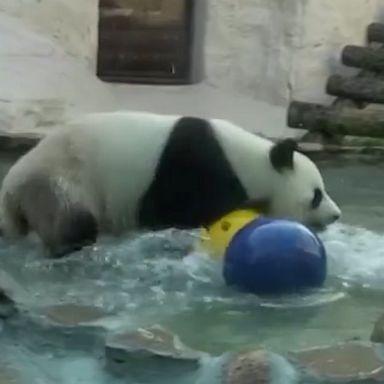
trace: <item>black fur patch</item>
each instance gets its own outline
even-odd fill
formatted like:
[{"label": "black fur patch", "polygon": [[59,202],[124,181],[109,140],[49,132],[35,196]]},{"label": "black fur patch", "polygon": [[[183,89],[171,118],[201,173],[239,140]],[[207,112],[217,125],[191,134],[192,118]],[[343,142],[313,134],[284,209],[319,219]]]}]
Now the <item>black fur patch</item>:
[{"label": "black fur patch", "polygon": [[323,193],[321,189],[319,188],[315,188],[313,197],[311,203],[311,208],[313,209],[317,209],[320,205],[323,199]]},{"label": "black fur patch", "polygon": [[281,172],[287,169],[293,169],[293,159],[294,153],[298,147],[297,143],[292,139],[285,139],[275,144],[270,151],[270,160],[272,165],[276,171]]},{"label": "black fur patch", "polygon": [[138,217],[140,227],[150,229],[156,229],[173,227],[182,228],[194,228],[208,224],[229,211],[236,208],[247,200],[247,194],[240,181],[234,172],[208,121],[199,118],[189,117],[183,117],[175,125],[159,161],[153,181],[141,201]]}]

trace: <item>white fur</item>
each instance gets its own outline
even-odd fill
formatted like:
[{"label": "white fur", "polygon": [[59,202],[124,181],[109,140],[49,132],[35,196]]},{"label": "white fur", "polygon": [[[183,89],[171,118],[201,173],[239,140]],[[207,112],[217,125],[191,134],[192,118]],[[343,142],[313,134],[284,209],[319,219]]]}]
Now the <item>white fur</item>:
[{"label": "white fur", "polygon": [[[305,223],[312,224],[322,227],[330,224],[341,216],[340,209],[327,193],[322,177],[318,169],[310,159],[299,153],[295,153],[294,158],[294,171],[287,171],[281,175],[274,175],[274,186],[272,194],[273,207],[273,211],[280,215],[293,217]],[[310,203],[312,199],[315,188],[319,188],[323,193],[323,198],[318,208],[314,209],[310,209]]]},{"label": "white fur", "polygon": [[73,123],[76,138],[78,132],[82,132],[92,144],[94,152],[89,159],[89,168],[87,172],[95,172],[95,185],[99,186],[104,203],[105,212],[99,212],[98,216],[105,226],[118,230],[123,227],[135,227],[134,219],[138,202],[149,185],[153,178],[156,165],[177,116],[167,116],[137,112],[133,113],[116,112],[112,114],[94,114]]},{"label": "white fur", "polygon": [[[77,200],[87,207],[95,216],[102,231],[117,231],[135,228],[135,215],[139,200],[152,180],[159,157],[175,122],[181,116],[169,116],[140,112],[115,112],[113,113],[95,113],[72,122],[49,136],[14,165],[4,180],[0,198],[2,226],[5,233],[12,234],[14,230],[8,199],[10,195],[15,201],[23,199],[32,199],[32,196],[23,196],[24,185],[35,177],[45,175],[52,178],[57,189],[70,192],[70,204]],[[326,193],[321,176],[316,166],[303,155],[295,153],[294,171],[287,171],[282,174],[275,172],[269,160],[269,151],[272,145],[270,141],[247,132],[227,121],[212,118],[211,122],[217,137],[235,171],[251,198],[272,197],[274,213],[288,215],[300,220],[324,224],[330,223],[335,215],[340,214],[340,210]],[[324,194],[323,202],[317,210],[309,210],[315,187],[320,188]],[[37,207],[41,211],[45,207]]]},{"label": "white fur", "polygon": [[[322,177],[316,165],[307,157],[295,151],[293,170],[286,170],[282,173],[278,173],[273,168],[269,159],[269,152],[273,144],[270,140],[252,134],[225,120],[212,119],[211,122],[230,161],[250,197],[256,199],[264,196],[271,197],[273,215],[292,217],[306,223],[322,226],[330,224],[336,217],[341,215],[340,209],[330,197],[326,191]],[[323,200],[317,209],[309,209],[315,188],[319,188],[323,193]]]}]

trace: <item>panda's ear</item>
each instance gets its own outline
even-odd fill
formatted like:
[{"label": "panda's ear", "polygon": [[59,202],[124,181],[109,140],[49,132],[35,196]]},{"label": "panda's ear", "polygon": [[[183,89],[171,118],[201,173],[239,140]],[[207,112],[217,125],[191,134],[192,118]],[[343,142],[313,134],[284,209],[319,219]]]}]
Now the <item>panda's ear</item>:
[{"label": "panda's ear", "polygon": [[276,171],[281,172],[287,169],[293,169],[293,159],[294,153],[298,148],[297,142],[292,139],[285,139],[274,144],[270,151],[270,161],[273,167]]}]

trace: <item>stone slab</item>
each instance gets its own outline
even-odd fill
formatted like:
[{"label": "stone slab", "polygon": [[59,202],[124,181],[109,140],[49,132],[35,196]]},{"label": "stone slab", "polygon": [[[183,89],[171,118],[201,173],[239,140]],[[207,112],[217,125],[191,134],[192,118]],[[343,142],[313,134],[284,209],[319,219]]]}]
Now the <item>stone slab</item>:
[{"label": "stone slab", "polygon": [[290,354],[290,358],[304,371],[311,376],[319,378],[328,382],[347,383],[364,383],[368,380],[377,381],[384,380],[384,368],[383,363],[377,355],[373,346],[360,343],[355,343],[351,342],[329,346],[315,348],[301,351]]}]

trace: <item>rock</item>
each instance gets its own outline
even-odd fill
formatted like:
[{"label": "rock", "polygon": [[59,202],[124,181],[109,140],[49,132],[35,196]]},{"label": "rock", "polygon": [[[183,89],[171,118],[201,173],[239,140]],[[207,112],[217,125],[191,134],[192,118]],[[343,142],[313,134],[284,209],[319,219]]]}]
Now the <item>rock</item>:
[{"label": "rock", "polygon": [[113,333],[107,338],[106,349],[113,354],[119,355],[119,359],[129,358],[133,354],[137,356],[139,355],[143,357],[160,356],[180,360],[190,360],[195,361],[199,358],[200,354],[183,344],[177,336],[160,326],[154,326],[146,329],[140,328],[131,332]]},{"label": "rock", "polygon": [[102,309],[92,306],[85,306],[73,304],[66,304],[62,305],[50,306],[43,311],[46,317],[50,320],[60,325],[73,326],[79,325],[92,322],[99,320],[107,315]]},{"label": "rock", "polygon": [[108,335],[105,350],[107,368],[116,373],[128,373],[139,381],[152,375],[157,376],[163,372],[176,380],[177,377],[195,372],[199,367],[199,361],[202,354],[191,349],[182,343],[178,336],[159,326],[154,326],[146,329],[141,328],[131,331],[125,331]]},{"label": "rock", "polygon": [[226,364],[223,365],[222,380],[222,384],[262,384],[279,383],[290,384],[297,383],[298,375],[296,371],[286,359],[281,356],[261,350],[252,350],[248,351],[244,351],[231,354]]},{"label": "rock", "polygon": [[0,364],[0,384],[19,384],[20,382],[20,378],[18,373],[14,370]]},{"label": "rock", "polygon": [[364,383],[368,380],[384,380],[384,367],[382,362],[376,354],[372,346],[369,346],[358,343],[346,343],[332,346],[323,347],[319,347],[294,353],[289,355],[299,367],[307,374],[328,382]]},{"label": "rock", "polygon": [[234,355],[228,362],[224,369],[223,384],[266,384],[270,383],[271,369],[266,352],[259,350],[254,350],[256,351],[242,352]]},{"label": "rock", "polygon": [[379,343],[384,343],[384,315],[382,315],[375,323],[373,330],[371,334],[370,339],[372,342]]}]

